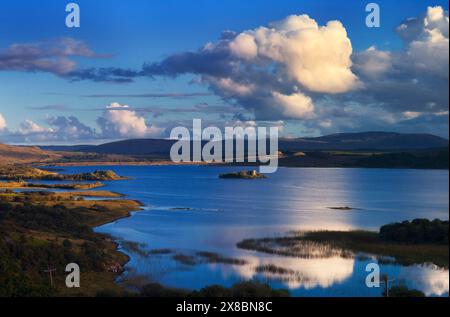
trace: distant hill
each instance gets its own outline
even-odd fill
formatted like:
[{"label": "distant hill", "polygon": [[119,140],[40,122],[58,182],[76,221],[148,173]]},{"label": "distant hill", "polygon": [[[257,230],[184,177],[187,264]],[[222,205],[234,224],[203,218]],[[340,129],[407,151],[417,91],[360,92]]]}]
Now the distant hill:
[{"label": "distant hill", "polygon": [[15,146],[0,144],[0,165],[10,164],[27,163],[48,161],[60,158],[59,154],[52,152],[46,151],[37,147],[31,147]]},{"label": "distant hill", "polygon": [[[365,132],[361,133],[350,133],[336,134],[313,138],[279,139],[279,165],[294,167],[360,167],[383,168],[421,168],[448,169],[449,163],[448,147],[449,141],[443,138],[428,134],[406,134],[382,132]],[[134,163],[140,164],[170,161],[170,149],[176,141],[161,139],[132,139],[96,145],[55,146],[36,147],[32,146],[13,146],[0,144],[0,165],[9,164],[47,163],[52,164],[94,164],[104,163],[111,164]]]},{"label": "distant hill", "polygon": [[360,133],[344,133],[328,135],[320,137],[312,138],[285,139],[280,141],[280,149],[285,150],[394,150],[398,151],[403,150],[413,150],[439,148],[443,148],[448,147],[449,140],[430,134],[407,134],[387,132],[362,132]]},{"label": "distant hill", "polygon": [[[328,135],[320,137],[308,138],[280,139],[278,148],[282,151],[342,150],[388,150],[392,151],[415,150],[441,148],[448,148],[449,140],[430,134],[407,134],[384,132],[363,132],[361,133],[345,133]],[[151,155],[168,156],[171,146],[176,142],[172,140],[156,139],[132,139],[97,145],[55,146],[42,146],[42,150],[81,152],[86,152],[106,154],[141,155]]]},{"label": "distant hill", "polygon": [[171,146],[177,141],[161,139],[129,139],[131,140],[126,140],[107,143],[99,145],[86,145],[64,146],[41,146],[40,148],[44,150],[53,151],[82,152],[87,152],[105,154],[141,155],[169,155]]}]

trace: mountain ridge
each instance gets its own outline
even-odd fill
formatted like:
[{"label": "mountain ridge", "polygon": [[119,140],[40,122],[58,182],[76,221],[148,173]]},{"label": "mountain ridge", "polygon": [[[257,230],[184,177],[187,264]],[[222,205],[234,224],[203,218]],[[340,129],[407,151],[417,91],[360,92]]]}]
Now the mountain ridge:
[{"label": "mountain ridge", "polygon": [[[421,133],[409,134],[389,132],[368,131],[370,132],[346,133],[340,133],[327,135],[318,137],[298,138],[288,139],[283,137],[279,141],[279,150],[284,151],[323,150],[391,150],[395,151],[408,150],[416,150],[448,147],[449,141],[441,137],[430,134]],[[117,141],[96,145],[53,146],[40,146],[42,150],[55,151],[88,152],[107,154],[144,155],[167,155],[176,140],[160,139],[129,139]]]}]

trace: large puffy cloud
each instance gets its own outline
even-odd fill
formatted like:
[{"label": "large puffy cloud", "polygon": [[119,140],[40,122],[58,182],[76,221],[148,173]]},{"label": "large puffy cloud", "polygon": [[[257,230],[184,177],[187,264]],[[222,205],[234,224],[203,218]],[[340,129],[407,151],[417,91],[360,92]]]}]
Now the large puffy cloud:
[{"label": "large puffy cloud", "polygon": [[444,37],[448,38],[449,34],[449,24],[448,12],[445,12],[441,6],[436,6],[434,7],[428,7],[424,16],[410,18],[408,19],[398,26],[396,30],[399,35],[407,44],[417,40],[421,38],[427,37],[427,34],[435,32],[435,31],[441,33]]},{"label": "large puffy cloud", "polygon": [[155,126],[148,126],[144,117],[140,116],[127,105],[122,105],[118,103],[112,103],[104,112],[102,117],[98,118],[97,121],[102,130],[102,135],[107,138],[122,137],[149,137],[160,136],[163,130]]},{"label": "large puffy cloud", "polygon": [[146,64],[141,75],[154,76],[174,76],[187,73],[195,74],[217,94],[229,102],[239,105],[252,112],[256,120],[291,119],[302,119],[302,125],[315,133],[322,133],[346,130],[370,129],[420,131],[444,134],[439,130],[448,130],[448,68],[448,14],[440,7],[429,7],[422,17],[408,19],[395,30],[404,42],[404,49],[397,51],[382,51],[373,46],[363,52],[353,52],[344,27],[337,21],[328,22],[325,26],[319,26],[317,22],[305,15],[291,16],[281,21],[237,34],[227,31],[217,43],[209,43],[196,52],[181,53],[169,57],[158,63]]},{"label": "large puffy cloud", "polygon": [[354,54],[354,71],[364,80],[365,88],[360,94],[350,96],[355,100],[371,105],[376,105],[396,115],[403,113],[414,113],[417,118],[420,114],[439,115],[444,111],[448,110],[449,96],[448,92],[449,76],[449,39],[448,35],[449,23],[448,12],[444,12],[443,7],[429,7],[423,17],[407,19],[396,29],[397,33],[405,43],[404,49],[396,52],[382,51],[372,47],[365,51]]},{"label": "large puffy cloud", "polygon": [[448,12],[444,12],[443,7],[428,7],[427,11],[424,17],[416,19],[409,19],[397,28],[397,32],[407,45],[406,54],[403,61],[418,72],[425,72],[448,79],[449,43],[449,19]]},{"label": "large puffy cloud", "polygon": [[106,81],[129,82],[135,77],[145,76],[150,77],[160,76],[173,77],[184,74],[194,74],[215,93],[231,104],[238,105],[252,112],[257,120],[296,119],[308,119],[313,117],[314,111],[313,95],[318,93],[333,94],[348,92],[360,86],[358,78],[352,71],[352,46],[345,29],[339,21],[331,21],[320,27],[316,21],[305,15],[292,15],[283,20],[237,34],[227,30],[216,43],[208,43],[196,52],[185,52],[172,55],[157,63],[147,63],[138,71],[113,68],[90,69],[73,72],[78,79],[90,79],[96,81]]},{"label": "large puffy cloud", "polygon": [[[396,51],[380,50],[373,46],[362,52],[353,52],[351,42],[343,25],[338,21],[331,21],[322,26],[307,15],[292,15],[280,21],[238,33],[226,31],[216,43],[208,43],[197,51],[174,54],[157,63],[147,63],[139,70],[108,68],[78,71],[79,78],[100,81],[130,82],[136,77],[174,77],[184,74],[196,75],[196,81],[207,86],[230,105],[242,107],[253,117],[239,118],[247,120],[301,120],[295,124],[316,134],[346,130],[369,129],[394,130],[398,129],[417,130],[445,134],[439,131],[448,129],[449,78],[448,74],[449,60],[449,17],[442,7],[428,7],[422,16],[407,19],[396,28],[397,35],[403,40],[404,48]],[[117,126],[110,131],[120,131]]]},{"label": "large puffy cloud", "polygon": [[326,26],[319,27],[316,21],[305,15],[293,15],[281,21],[273,23],[269,28],[261,27],[254,30],[245,32],[239,35],[229,44],[234,55],[249,60],[255,60],[259,58],[262,63],[267,59],[269,63],[276,62],[282,67],[287,76],[310,91],[330,93],[337,93],[346,92],[357,87],[358,82],[357,78],[351,71],[352,61],[351,63],[352,46],[345,29],[339,21],[329,21]]},{"label": "large puffy cloud", "polygon": [[208,43],[196,52],[186,52],[173,55],[157,63],[145,64],[139,76],[166,76],[173,77],[183,74],[199,75],[201,82],[207,85],[217,94],[230,103],[239,105],[252,112],[257,120],[292,119],[309,119],[313,117],[315,109],[313,95],[317,93],[335,94],[347,92],[358,88],[360,84],[358,79],[351,69],[352,46],[345,29],[339,21],[330,21],[324,26],[319,26],[316,21],[305,15],[292,15],[283,20],[238,34],[228,31],[224,33],[217,43]]}]

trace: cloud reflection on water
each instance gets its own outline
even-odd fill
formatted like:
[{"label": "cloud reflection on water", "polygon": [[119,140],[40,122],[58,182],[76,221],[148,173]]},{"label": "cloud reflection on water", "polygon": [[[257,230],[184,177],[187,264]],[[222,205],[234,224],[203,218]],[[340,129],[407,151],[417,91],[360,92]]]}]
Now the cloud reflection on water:
[{"label": "cloud reflection on water", "polygon": [[[301,287],[308,289],[318,287],[327,288],[332,286],[333,284],[342,282],[353,275],[354,259],[348,259],[340,257],[335,257],[320,259],[307,259],[288,257],[275,257],[271,258],[265,257],[258,257],[244,257],[249,264],[242,266],[234,266],[230,268],[241,277],[245,279],[261,278],[261,277],[271,280],[280,280],[288,289],[296,289]],[[256,271],[257,267],[271,265],[296,272],[293,274],[278,274],[270,272],[264,272],[260,273]]]}]

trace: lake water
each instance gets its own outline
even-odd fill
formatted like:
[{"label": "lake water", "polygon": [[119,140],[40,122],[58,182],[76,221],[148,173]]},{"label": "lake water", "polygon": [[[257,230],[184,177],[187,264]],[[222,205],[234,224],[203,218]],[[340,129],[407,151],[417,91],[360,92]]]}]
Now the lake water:
[{"label": "lake water", "polygon": [[[235,244],[245,238],[270,237],[285,234],[291,230],[310,230],[323,229],[338,230],[361,229],[377,230],[381,225],[392,222],[422,218],[449,220],[449,171],[435,170],[382,169],[281,168],[267,179],[259,180],[219,179],[218,174],[246,168],[191,166],[118,166],[108,168],[123,176],[130,176],[132,180],[107,182],[105,189],[119,192],[142,202],[145,206],[143,211],[135,213],[130,217],[99,227],[97,231],[110,234],[121,240],[139,243],[142,250],[170,249],[170,253],[149,254],[128,248],[121,249],[131,257],[123,278],[139,276],[170,286],[193,289],[197,289],[213,284],[229,286],[238,281],[256,279],[267,282],[274,287],[289,289],[294,296],[380,296],[381,289],[365,287],[366,265],[377,260],[369,256],[349,258],[337,256],[318,258],[306,258],[284,257],[238,249]],[[449,271],[430,264],[404,266],[386,263],[380,265],[382,273],[386,273],[398,283],[404,283],[409,287],[421,290],[430,296],[449,296]],[[212,263],[198,260],[196,264],[174,259],[174,253],[195,258],[198,252],[216,252],[224,257],[244,259],[246,265]],[[290,270],[296,274],[287,275],[258,271],[257,267],[269,264]],[[81,173],[106,167],[64,167],[64,173]],[[329,207],[353,207],[352,211],[333,210]]]}]

